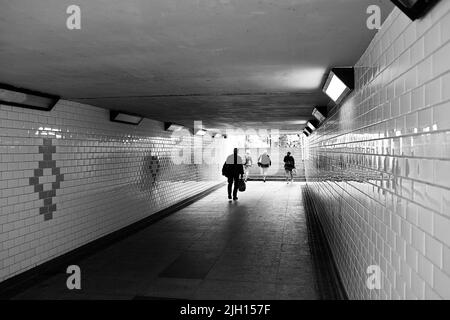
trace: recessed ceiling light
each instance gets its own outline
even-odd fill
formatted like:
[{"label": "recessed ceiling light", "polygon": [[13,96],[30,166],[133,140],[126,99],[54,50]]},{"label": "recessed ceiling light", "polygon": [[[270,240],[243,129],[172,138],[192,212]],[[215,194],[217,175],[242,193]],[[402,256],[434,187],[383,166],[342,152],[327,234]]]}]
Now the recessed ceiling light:
[{"label": "recessed ceiling light", "polygon": [[312,115],[321,123],[325,121],[326,119],[326,118],[322,112],[317,108],[316,107],[313,111]]},{"label": "recessed ceiling light", "polygon": [[176,124],[172,123],[165,123],[165,130],[168,131],[176,132],[182,130],[184,127],[181,125]]},{"label": "recessed ceiling light", "polygon": [[206,135],[207,131],[202,129],[198,129],[195,133],[195,135],[202,136]]},{"label": "recessed ceiling light", "polygon": [[397,7],[413,21],[417,19],[422,18],[436,3],[441,0],[391,0]]},{"label": "recessed ceiling light", "polygon": [[354,68],[333,68],[330,72],[324,87],[323,90],[337,105],[354,89]]},{"label": "recessed ceiling light", "polygon": [[314,131],[315,130],[318,128],[310,121],[309,122],[308,120],[307,125],[310,129]]},{"label": "recessed ceiling light", "polygon": [[143,120],[142,116],[130,113],[126,113],[124,112],[111,110],[110,113],[110,120],[114,122],[118,122],[127,124],[138,125]]},{"label": "recessed ceiling light", "polygon": [[8,85],[4,84],[0,84],[0,104],[31,109],[43,110],[44,111],[50,111],[56,104],[60,100],[59,96],[48,94],[38,92],[26,89],[18,88]]}]

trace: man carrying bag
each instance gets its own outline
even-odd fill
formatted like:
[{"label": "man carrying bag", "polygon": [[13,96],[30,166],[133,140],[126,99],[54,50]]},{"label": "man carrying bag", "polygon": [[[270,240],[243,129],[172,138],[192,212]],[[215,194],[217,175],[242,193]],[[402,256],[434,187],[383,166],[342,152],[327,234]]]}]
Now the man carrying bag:
[{"label": "man carrying bag", "polygon": [[[233,154],[228,156],[224,165],[222,169],[222,173],[228,180],[228,199],[238,200],[237,193],[238,189],[245,191],[245,183],[243,180],[244,171],[242,158],[238,154],[238,150],[239,149],[235,148]],[[232,187],[234,182],[234,188]],[[232,195],[232,190],[233,192],[233,198]]]}]

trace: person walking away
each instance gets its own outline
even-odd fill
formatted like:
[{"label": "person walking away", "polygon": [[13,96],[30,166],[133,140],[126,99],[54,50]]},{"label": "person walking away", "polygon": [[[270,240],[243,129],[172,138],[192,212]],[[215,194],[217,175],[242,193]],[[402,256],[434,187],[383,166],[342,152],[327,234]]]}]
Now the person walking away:
[{"label": "person walking away", "polygon": [[245,157],[244,168],[244,181],[247,182],[249,175],[250,168],[251,168],[253,163],[251,162],[253,161],[251,155],[250,151],[248,150],[246,153]]},{"label": "person walking away", "polygon": [[[233,154],[228,156],[222,170],[222,174],[228,179],[228,199],[238,200],[237,194],[238,190],[238,186],[239,180],[243,177],[244,173],[243,160],[238,154],[238,150],[239,149],[235,148]],[[232,190],[233,192],[233,199],[232,196]],[[234,182],[234,188],[232,187]]]},{"label": "person walking away", "polygon": [[289,183],[289,178],[292,183],[293,181],[293,171],[295,168],[295,159],[292,157],[290,152],[287,152],[287,154],[284,158],[284,165],[286,176],[286,180],[288,185]]},{"label": "person walking away", "polygon": [[262,172],[264,184],[266,181],[267,171],[271,165],[271,161],[270,157],[267,153],[267,151],[266,151],[259,157],[258,161],[258,165],[260,166]]}]

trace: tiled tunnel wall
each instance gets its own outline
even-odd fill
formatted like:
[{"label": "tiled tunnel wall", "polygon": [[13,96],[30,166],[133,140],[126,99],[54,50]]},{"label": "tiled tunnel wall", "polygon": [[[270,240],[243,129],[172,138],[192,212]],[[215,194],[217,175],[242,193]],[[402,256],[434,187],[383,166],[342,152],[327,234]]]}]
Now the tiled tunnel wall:
[{"label": "tiled tunnel wall", "polygon": [[107,110],[62,100],[51,112],[36,111],[0,105],[0,282],[33,267],[139,220],[209,188],[222,181],[220,166],[216,164],[196,164],[193,151],[195,146],[200,145],[206,149],[211,143],[204,138],[195,145],[192,137],[176,138],[164,130],[163,123],[146,119],[138,126],[110,122]]},{"label": "tiled tunnel wall", "polygon": [[[450,299],[450,1],[441,1],[423,20],[411,21],[397,9],[392,12],[356,66],[356,89],[351,95],[308,140],[310,158],[307,162],[308,190],[313,198],[346,291],[351,299]],[[375,264],[381,268],[381,289],[370,290],[365,283],[368,278],[367,267]]]}]

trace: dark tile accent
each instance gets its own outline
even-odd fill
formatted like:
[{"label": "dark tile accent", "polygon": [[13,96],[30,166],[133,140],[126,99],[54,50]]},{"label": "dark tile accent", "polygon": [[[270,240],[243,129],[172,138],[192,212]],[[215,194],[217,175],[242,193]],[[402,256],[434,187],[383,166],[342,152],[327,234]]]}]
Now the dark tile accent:
[{"label": "dark tile accent", "polygon": [[[43,199],[51,197],[50,193],[48,192],[50,191],[40,191],[39,194],[39,199]],[[43,189],[43,185],[39,185],[42,186]]]},{"label": "dark tile accent", "polygon": [[[43,159],[45,160],[39,162],[39,168],[41,169],[56,168],[56,161],[54,160],[49,160]],[[44,159],[46,156],[44,153],[44,155]],[[49,158],[51,159],[51,157]]]},{"label": "dark tile accent", "polygon": [[56,146],[40,146],[39,149],[39,153],[48,154],[56,153]]},{"label": "dark tile accent", "polygon": [[[56,151],[56,146],[52,146],[52,139],[45,138],[47,139],[43,139],[43,145],[39,146],[38,150],[39,154],[43,154],[43,160],[39,161],[38,165],[39,169],[34,169],[34,176],[29,178],[29,184],[33,186],[35,192],[39,193],[39,199],[44,199],[43,207],[40,208],[40,213],[45,215],[45,220],[49,220],[53,218],[52,212],[56,212],[56,204],[52,204],[52,198],[56,196],[56,190],[61,187],[60,182],[64,180],[64,175],[60,174],[61,169],[56,167],[56,160],[52,160],[52,156]],[[56,175],[56,182],[52,182],[52,190],[46,191],[43,190],[43,184],[39,184],[39,177],[41,177],[45,174],[43,169],[52,169],[52,175]]]},{"label": "dark tile accent", "polygon": [[56,149],[56,147],[54,146],[40,146],[39,149],[39,153],[44,154],[50,154],[55,153]]}]

